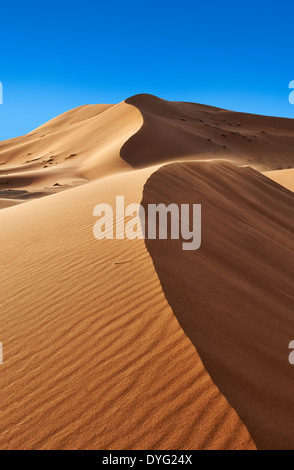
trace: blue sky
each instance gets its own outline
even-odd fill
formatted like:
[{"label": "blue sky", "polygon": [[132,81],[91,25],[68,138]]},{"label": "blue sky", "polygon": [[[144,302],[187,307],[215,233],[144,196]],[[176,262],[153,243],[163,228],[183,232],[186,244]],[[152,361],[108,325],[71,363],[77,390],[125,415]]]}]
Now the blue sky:
[{"label": "blue sky", "polygon": [[151,93],[166,99],[198,102],[240,111],[294,118],[294,106],[288,102],[290,80],[294,80],[294,41],[293,37],[294,5],[289,1],[269,2],[262,1],[228,2],[203,2],[182,0],[178,2],[160,1],[85,1],[81,2],[52,0],[44,3],[31,1],[1,4],[0,45],[0,80],[3,84],[4,103],[0,106],[0,140],[20,135],[30,131],[44,122],[69,109],[84,104],[119,102],[136,93]]}]

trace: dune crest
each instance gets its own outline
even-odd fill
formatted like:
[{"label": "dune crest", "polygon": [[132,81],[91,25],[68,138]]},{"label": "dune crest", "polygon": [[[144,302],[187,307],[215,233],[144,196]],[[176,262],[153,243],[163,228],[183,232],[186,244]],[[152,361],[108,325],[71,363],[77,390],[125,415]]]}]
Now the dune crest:
[{"label": "dune crest", "polygon": [[33,194],[38,192],[51,194],[55,184],[60,186],[59,190],[78,185],[119,172],[127,171],[129,167],[120,157],[120,149],[127,139],[137,131],[142,125],[142,118],[140,112],[135,108],[124,103],[120,103],[116,105],[105,105],[87,106],[73,110],[58,117],[25,136],[0,143],[0,197],[3,190],[6,198],[17,196],[16,190],[22,189]]},{"label": "dune crest", "polygon": [[151,95],[142,94],[134,96],[124,101],[140,110],[144,121],[143,126],[124,145],[121,150],[121,156],[127,163],[136,168],[185,159],[196,160],[226,160],[238,165],[249,165],[261,171],[293,167],[294,120],[281,118],[253,115],[231,111],[194,103],[170,102]]}]

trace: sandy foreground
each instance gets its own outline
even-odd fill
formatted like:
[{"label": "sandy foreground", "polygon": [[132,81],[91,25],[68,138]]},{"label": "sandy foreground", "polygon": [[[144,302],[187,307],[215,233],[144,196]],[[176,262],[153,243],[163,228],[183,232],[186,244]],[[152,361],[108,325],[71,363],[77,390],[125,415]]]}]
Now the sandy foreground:
[{"label": "sandy foreground", "polygon": [[[288,344],[294,337],[293,293],[294,243],[293,167],[294,121],[235,113],[192,103],[171,103],[149,95],[137,95],[117,105],[95,105],[78,108],[56,118],[25,136],[0,143],[0,242],[1,286],[0,335],[5,363],[0,366],[0,396],[1,408],[0,449],[223,449],[294,448],[291,426],[294,416],[292,393],[294,382],[293,368],[288,361]],[[179,241],[96,240],[93,235],[93,208],[100,203],[115,205],[115,195],[125,195],[125,203],[198,203],[203,207],[203,242],[199,251],[185,253],[179,249]]]}]

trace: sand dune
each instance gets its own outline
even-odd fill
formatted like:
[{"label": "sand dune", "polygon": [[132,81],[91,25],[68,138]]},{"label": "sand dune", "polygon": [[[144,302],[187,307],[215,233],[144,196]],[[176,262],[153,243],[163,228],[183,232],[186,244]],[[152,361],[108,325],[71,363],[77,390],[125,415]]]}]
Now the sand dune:
[{"label": "sand dune", "polygon": [[144,123],[140,130],[129,139],[121,149],[121,156],[128,163],[136,168],[154,164],[187,158],[194,160],[209,160],[222,159],[240,165],[249,165],[261,171],[293,167],[294,120],[288,119],[260,116],[234,112],[193,103],[185,103],[169,102],[150,95],[137,95],[126,100],[126,102],[139,109],[144,119]]},{"label": "sand dune", "polygon": [[0,198],[0,209],[13,206],[19,204],[23,202],[23,200],[15,199],[8,199]]},{"label": "sand dune", "polygon": [[294,169],[290,169],[286,170],[281,170],[269,172],[264,173],[269,177],[281,185],[294,192]]},{"label": "sand dune", "polygon": [[[247,115],[191,103],[171,103],[149,95],[138,95],[119,104],[84,106],[65,113],[25,136],[0,143],[0,194],[1,340],[4,348],[4,364],[0,366],[1,449],[224,449],[293,448],[292,437],[291,369],[288,360],[288,345],[291,340],[293,292],[293,192],[292,179],[294,132],[294,120]],[[177,242],[146,243],[142,240],[95,240],[93,209],[99,203],[115,204],[115,195],[124,195],[127,202],[190,202],[203,204],[203,244],[199,252],[179,252]],[[256,171],[265,171],[269,178]]]},{"label": "sand dune", "polygon": [[188,103],[168,102],[151,95],[136,95],[117,105],[93,105],[83,106],[66,112],[26,135],[0,143],[0,188],[15,190],[19,188],[40,195],[47,194],[54,184],[75,186],[97,178],[126,171],[131,167],[142,168],[175,160],[209,160],[222,159],[240,165],[249,165],[262,171],[293,167],[294,125],[293,120],[251,115],[233,112],[198,104]]},{"label": "sand dune", "polygon": [[108,109],[114,106],[109,104],[99,104],[95,105],[86,105],[75,108],[64,113],[58,116],[32,131],[33,135],[35,132],[59,128],[74,124],[83,122],[88,120],[101,114]]},{"label": "sand dune", "polygon": [[0,189],[4,184],[6,189],[22,188],[31,192],[46,187],[51,187],[57,183],[61,185],[67,184],[76,185],[117,172],[128,170],[129,166],[119,157],[120,149],[127,139],[141,127],[143,121],[140,113],[136,108],[124,103],[112,106],[108,105],[86,106],[66,113],[25,136],[0,143]]},{"label": "sand dune", "polygon": [[166,298],[183,329],[196,348],[207,370],[215,383],[239,415],[259,449],[294,449],[292,426],[294,418],[293,388],[294,380],[292,368],[288,360],[289,352],[288,347],[294,332],[293,302],[294,242],[294,194],[278,185],[250,168],[239,168],[227,163],[188,163],[168,165],[160,169],[149,178],[144,188],[143,205],[163,203],[189,204],[202,203],[202,245],[200,251],[182,251],[182,240],[146,240],[146,245],[151,256]]},{"label": "sand dune", "polygon": [[6,274],[2,281],[0,322],[5,361],[1,369],[1,421],[0,448],[28,448],[29,449],[72,448],[135,449],[254,448],[247,430],[207,374],[196,351],[180,327],[165,298],[143,240],[95,240],[92,233],[94,221],[92,214],[94,206],[101,201],[114,204],[115,194],[125,194],[127,203],[141,201],[143,184],[153,170],[142,170],[91,183],[62,193],[1,211],[1,272]]}]

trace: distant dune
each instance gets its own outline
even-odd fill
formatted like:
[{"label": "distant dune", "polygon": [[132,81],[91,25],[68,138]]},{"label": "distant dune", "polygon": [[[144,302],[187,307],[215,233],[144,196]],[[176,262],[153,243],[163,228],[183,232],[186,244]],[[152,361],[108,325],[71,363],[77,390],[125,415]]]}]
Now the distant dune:
[{"label": "distant dune", "polygon": [[[3,344],[4,364],[0,365],[1,387],[0,391],[1,411],[0,449],[233,449],[294,448],[291,432],[294,410],[292,399],[293,371],[288,361],[288,346],[292,336],[294,246],[293,241],[293,177],[294,120],[249,115],[191,103],[171,103],[150,95],[137,95],[119,104],[83,106],[59,116],[27,135],[0,143],[0,253],[1,281],[0,340]],[[124,195],[127,203],[169,202],[202,204],[203,216],[202,247],[196,252],[179,251],[178,240],[96,240],[93,235],[93,209],[99,203],[115,204],[115,195]]]},{"label": "distant dune", "polygon": [[294,159],[293,153],[294,139],[294,120],[253,115],[234,112],[193,103],[185,103],[169,102],[150,95],[136,95],[125,102],[139,109],[144,119],[144,123],[140,130],[129,139],[121,149],[121,157],[134,168],[180,159],[203,160],[212,160],[219,159],[226,160],[239,165],[249,165],[260,170],[272,170],[292,167]]},{"label": "distant dune", "polygon": [[129,166],[119,157],[120,149],[127,139],[141,127],[143,121],[140,112],[134,107],[122,103],[112,106],[108,105],[86,106],[66,113],[25,136],[0,143],[0,188],[15,190],[24,189],[30,192],[34,192],[42,190],[45,194],[51,191],[55,184],[59,184],[61,189],[65,186],[75,186],[96,178],[119,172],[128,170]]},{"label": "distant dune", "polygon": [[0,189],[13,191],[21,189],[42,196],[112,174],[127,171],[130,167],[141,168],[176,160],[226,160],[238,165],[249,165],[261,171],[266,171],[293,168],[294,120],[251,115],[233,112],[199,104],[170,102],[145,94],[134,96],[116,105],[93,105],[83,106],[66,112],[26,135],[0,143]]}]

